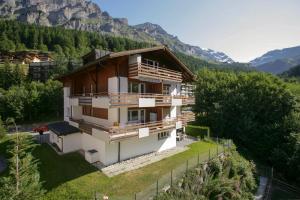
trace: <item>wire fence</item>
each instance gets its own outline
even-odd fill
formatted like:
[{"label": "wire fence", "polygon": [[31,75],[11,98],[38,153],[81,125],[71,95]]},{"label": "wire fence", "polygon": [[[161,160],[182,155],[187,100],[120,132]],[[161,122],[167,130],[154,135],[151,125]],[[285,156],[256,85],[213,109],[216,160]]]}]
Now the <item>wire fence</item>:
[{"label": "wire fence", "polygon": [[184,176],[184,174],[188,172],[188,170],[196,168],[199,164],[207,162],[212,159],[216,157],[221,155],[230,148],[232,147],[232,143],[231,140],[221,139],[215,138],[211,138],[209,139],[219,144],[214,148],[210,149],[206,152],[199,152],[197,156],[192,157],[188,159],[180,165],[174,169],[170,169],[169,173],[166,174],[162,176],[154,183],[144,190],[135,194],[133,198],[135,200],[145,200],[152,199],[161,192],[169,190],[175,182]]}]

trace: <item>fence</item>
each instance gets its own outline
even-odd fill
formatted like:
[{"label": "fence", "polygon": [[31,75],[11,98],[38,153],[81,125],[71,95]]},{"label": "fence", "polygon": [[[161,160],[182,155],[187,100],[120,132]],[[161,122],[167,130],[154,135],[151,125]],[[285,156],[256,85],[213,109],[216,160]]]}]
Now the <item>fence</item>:
[{"label": "fence", "polygon": [[156,182],[151,185],[146,189],[134,195],[133,199],[138,200],[144,200],[153,199],[159,192],[166,191],[178,180],[189,170],[194,168],[198,166],[199,164],[204,163],[224,153],[227,149],[231,148],[232,144],[231,140],[227,140],[215,138],[211,138],[211,140],[216,141],[218,145],[216,147],[205,152],[198,153],[198,155],[191,158],[187,160],[183,163],[177,167],[173,169],[170,169],[170,172],[160,177]]}]

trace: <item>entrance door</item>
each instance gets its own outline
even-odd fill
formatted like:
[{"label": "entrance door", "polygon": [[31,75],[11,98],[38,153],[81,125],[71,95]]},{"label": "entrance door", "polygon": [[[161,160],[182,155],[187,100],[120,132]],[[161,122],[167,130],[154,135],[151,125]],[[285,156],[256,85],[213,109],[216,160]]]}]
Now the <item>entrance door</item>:
[{"label": "entrance door", "polygon": [[141,123],[145,123],[146,121],[145,110],[143,109],[141,110],[140,111],[140,121]]},{"label": "entrance door", "polygon": [[138,92],[142,93],[146,93],[145,86],[145,84],[144,83],[140,83],[140,91]]}]

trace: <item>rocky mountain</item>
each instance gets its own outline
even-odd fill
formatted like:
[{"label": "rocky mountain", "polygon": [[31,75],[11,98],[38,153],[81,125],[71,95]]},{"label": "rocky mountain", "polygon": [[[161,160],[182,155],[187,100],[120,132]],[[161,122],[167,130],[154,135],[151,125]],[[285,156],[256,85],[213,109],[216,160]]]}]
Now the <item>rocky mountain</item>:
[{"label": "rocky mountain", "polygon": [[27,23],[36,24],[44,26],[61,26],[65,28],[88,31],[92,31],[126,37],[137,40],[168,45],[173,50],[205,59],[211,61],[232,63],[234,61],[223,53],[214,51],[210,49],[203,49],[199,47],[186,44],[182,42],[175,36],[168,33],[158,25],[149,23],[146,23],[134,26],[129,26],[127,18],[114,18],[109,15],[109,13],[102,11],[99,6],[91,1],[83,0],[0,0],[0,17],[3,19],[7,19],[16,20]]},{"label": "rocky mountain", "polygon": [[275,50],[268,52],[262,56],[251,61],[250,64],[255,67],[259,70],[276,74],[278,74],[288,70],[293,67],[300,64],[300,46],[295,46],[297,47],[286,48],[278,50]]}]

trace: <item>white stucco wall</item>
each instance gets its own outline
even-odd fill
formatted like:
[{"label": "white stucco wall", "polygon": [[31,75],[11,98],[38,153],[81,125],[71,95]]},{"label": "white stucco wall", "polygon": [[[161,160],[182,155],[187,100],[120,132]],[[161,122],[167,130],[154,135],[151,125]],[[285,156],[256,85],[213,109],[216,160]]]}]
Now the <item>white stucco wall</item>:
[{"label": "white stucco wall", "polygon": [[123,126],[127,123],[128,119],[128,108],[126,107],[121,107],[120,110],[120,126]]},{"label": "white stucco wall", "polygon": [[67,121],[68,121],[70,116],[68,115],[71,113],[68,113],[68,108],[69,110],[71,109],[70,104],[70,98],[69,100],[70,92],[70,87],[65,87],[63,88],[64,98],[64,120]]},{"label": "white stucco wall", "polygon": [[106,155],[105,154],[105,142],[102,141],[88,134],[84,133],[82,135],[82,148],[85,152],[86,151],[94,149],[98,151],[99,160],[103,163],[105,164]]},{"label": "white stucco wall", "polygon": [[142,58],[140,54],[135,54],[137,55],[133,55],[129,56],[129,64],[141,63],[142,59]]},{"label": "white stucco wall", "polygon": [[57,136],[56,134],[51,131],[49,131],[50,136],[49,140],[50,138],[50,143],[54,143],[58,146],[61,151],[62,149],[62,139]]},{"label": "white stucco wall", "polygon": [[111,93],[116,93],[120,92],[118,90],[118,77],[112,77],[108,79],[108,92]]},{"label": "white stucco wall", "polygon": [[107,108],[105,109],[109,108],[110,104],[110,102],[109,97],[93,97],[92,100],[92,107],[99,108]]},{"label": "white stucco wall", "polygon": [[68,153],[80,150],[82,145],[81,142],[81,135],[83,134],[79,133],[74,133],[76,134],[65,135],[67,136],[62,136],[63,140],[63,153]]},{"label": "white stucco wall", "polygon": [[170,111],[170,116],[171,118],[175,118],[177,114],[177,107],[175,106],[171,106]]},{"label": "white stucco wall", "polygon": [[[132,138],[125,140],[123,140],[119,143],[121,143],[120,148],[120,158],[121,160],[125,160],[134,157],[145,154],[158,151],[158,152],[172,148],[176,147],[176,129],[173,129],[170,133],[170,137],[166,138],[167,139],[158,140],[158,138],[157,134],[154,134],[147,137],[141,138]],[[117,141],[112,143],[106,143],[106,154],[107,158],[106,160],[106,164],[110,164],[118,162],[118,145]]]},{"label": "white stucco wall", "polygon": [[113,124],[114,122],[118,122],[118,108],[112,108],[108,109],[108,121],[112,123]]},{"label": "white stucco wall", "polygon": [[72,117],[75,119],[82,119],[82,107],[80,106],[72,106]]},{"label": "white stucco wall", "polygon": [[126,77],[120,77],[120,92],[123,93],[127,93],[128,91],[128,78]]}]

